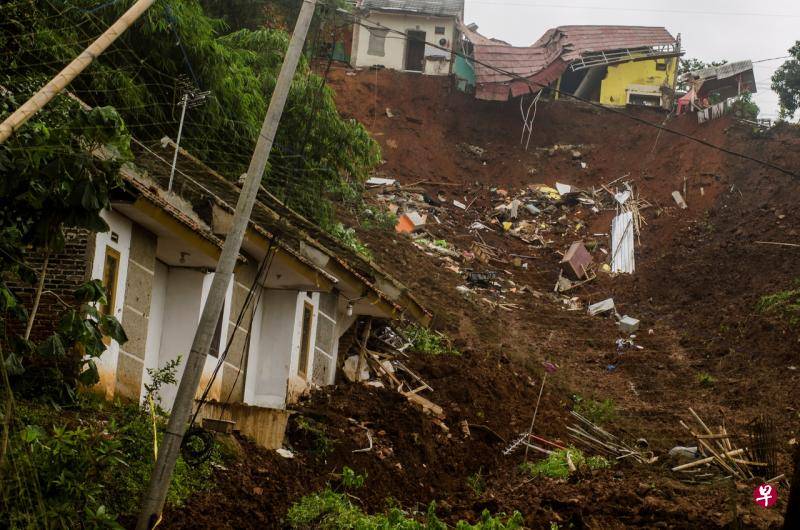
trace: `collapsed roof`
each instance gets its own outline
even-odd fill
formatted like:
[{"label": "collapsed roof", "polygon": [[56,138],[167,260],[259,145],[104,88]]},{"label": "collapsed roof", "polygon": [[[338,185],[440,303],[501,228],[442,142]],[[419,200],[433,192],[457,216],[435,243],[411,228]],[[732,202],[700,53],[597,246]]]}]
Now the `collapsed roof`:
[{"label": "collapsed roof", "polygon": [[623,26],[561,26],[549,30],[529,47],[517,47],[486,38],[462,24],[458,27],[472,44],[476,82],[476,98],[481,99],[502,101],[528,93],[537,91],[560,77],[568,68],[575,71],[599,65],[607,65],[647,58],[676,56],[681,54],[678,42],[664,27]]},{"label": "collapsed roof", "polygon": [[460,19],[463,18],[464,8],[464,0],[361,0],[357,6],[364,10],[371,10],[389,12],[406,13],[435,16],[452,16]]},{"label": "collapsed roof", "polygon": [[697,97],[704,97],[714,92],[724,98],[734,97],[745,92],[756,93],[757,89],[752,60],[744,60],[692,71],[682,76],[683,80],[691,84]]}]

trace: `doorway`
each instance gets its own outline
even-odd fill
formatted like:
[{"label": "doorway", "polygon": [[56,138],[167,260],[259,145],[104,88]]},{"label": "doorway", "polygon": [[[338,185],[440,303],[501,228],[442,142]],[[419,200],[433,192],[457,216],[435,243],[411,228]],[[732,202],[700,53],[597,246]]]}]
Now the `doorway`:
[{"label": "doorway", "polygon": [[425,46],[426,32],[414,30],[407,30],[407,41],[405,57],[405,69],[410,71],[423,72],[424,70]]}]

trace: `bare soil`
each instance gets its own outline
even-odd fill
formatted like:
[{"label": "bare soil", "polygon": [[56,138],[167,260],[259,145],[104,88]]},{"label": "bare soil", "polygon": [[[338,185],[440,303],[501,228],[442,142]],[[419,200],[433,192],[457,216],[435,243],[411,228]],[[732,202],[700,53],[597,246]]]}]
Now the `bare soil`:
[{"label": "bare soil", "polygon": [[[318,391],[298,407],[286,438],[296,457],[290,461],[242,442],[246,459],[219,473],[217,489],[165,514],[165,528],[280,528],[288,506],[304,495],[337,483],[343,465],[368,474],[367,487],[354,494],[367,512],[384,510],[390,498],[409,508],[435,501],[445,521],[476,520],[483,509],[499,512],[521,511],[529,528],[547,528],[552,521],[572,528],[735,528],[780,528],[788,490],[779,488],[779,506],[766,511],[752,503],[753,483],[685,484],[670,470],[665,454],[671,447],[693,442],[678,422],[693,408],[712,425],[743,433],[752,419],[765,413],[776,423],[780,472],[791,475],[791,440],[798,437],[800,370],[797,328],[754,309],[760,297],[794,286],[800,249],[760,244],[756,241],[797,242],[799,179],[602,110],[564,101],[540,103],[528,151],[520,147],[520,105],[479,102],[453,90],[449,80],[384,71],[363,71],[353,75],[337,68],[328,76],[342,114],[362,121],[382,145],[385,161],[380,174],[448,198],[428,220],[427,231],[463,252],[477,236],[467,228],[501,200],[496,188],[514,193],[530,184],[562,182],[589,189],[625,176],[651,204],[636,252],[635,275],[604,275],[571,293],[584,304],[613,297],[620,311],[643,321],[635,342],[644,348],[617,353],[615,341],[622,336],[613,321],[570,310],[549,295],[557,278],[560,255],[572,241],[608,232],[612,213],[574,206],[565,211],[572,224],[543,249],[511,237],[495,224],[479,236],[501,252],[526,255],[527,269],[495,263],[491,266],[511,289],[485,295],[494,301],[515,304],[512,310],[457,295],[456,287],[466,282],[439,254],[421,251],[409,238],[385,230],[357,229],[380,264],[405,283],[435,315],[434,326],[453,337],[461,356],[413,355],[411,364],[435,390],[427,396],[445,409],[447,432],[391,390],[344,384]],[[531,479],[518,469],[523,455],[502,456],[503,447],[528,426],[542,379],[541,361],[555,361],[560,367],[548,380],[537,418],[537,434],[566,444],[572,395],[615,401],[616,417],[606,428],[628,439],[645,438],[660,460],[649,466],[627,462],[565,480]],[[687,115],[667,122],[667,127],[800,172],[800,132],[786,125],[758,135],[728,117],[702,125]],[[332,444],[331,452],[320,455],[315,438],[296,419],[312,422]],[[624,112],[655,124],[666,117],[657,111],[628,108]],[[466,478],[477,473],[486,478],[484,491],[470,489]],[[677,209],[670,193],[684,189],[688,210]],[[362,425],[376,433],[372,452],[352,452],[369,444]],[[582,156],[575,160],[569,150],[546,151],[555,144],[573,144]],[[473,204],[466,212],[451,206],[451,199]],[[697,377],[707,372],[716,382],[704,385]],[[482,147],[483,156],[476,156],[464,146]],[[464,421],[471,425],[467,436],[461,426]]]}]

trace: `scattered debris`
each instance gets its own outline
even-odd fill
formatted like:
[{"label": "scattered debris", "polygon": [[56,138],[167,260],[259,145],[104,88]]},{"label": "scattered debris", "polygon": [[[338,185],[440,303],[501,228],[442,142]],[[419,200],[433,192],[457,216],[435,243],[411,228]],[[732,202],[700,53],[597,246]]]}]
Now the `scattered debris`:
[{"label": "scattered debris", "polygon": [[635,271],[634,250],[634,226],[633,213],[629,211],[620,214],[615,217],[612,222],[612,240],[611,245],[612,249],[611,266],[612,272],[621,272],[631,274]]},{"label": "scattered debris", "polygon": [[426,223],[427,215],[421,215],[416,211],[409,211],[400,216],[395,228],[398,233],[410,233],[421,229]]},{"label": "scattered debris", "polygon": [[576,241],[570,247],[561,260],[561,268],[566,274],[574,279],[580,280],[588,277],[588,270],[594,260],[584,245],[582,241]]},{"label": "scattered debris", "polygon": [[595,303],[588,306],[588,311],[589,315],[594,316],[615,310],[613,298],[609,298],[599,302]]},{"label": "scattered debris", "polygon": [[620,460],[627,458],[631,458],[641,463],[650,464],[658,460],[651,451],[640,450],[639,448],[626,444],[613,435],[593,423],[577,412],[571,411],[572,416],[576,418],[579,423],[567,428],[569,435],[577,444],[609,458]]},{"label": "scattered debris", "polygon": [[372,177],[366,181],[366,186],[371,187],[396,186],[399,182],[395,179],[376,177]]},{"label": "scattered debris", "polygon": [[453,205],[460,209],[465,210],[467,206],[463,203],[457,200],[453,200]]},{"label": "scattered debris", "polygon": [[295,454],[291,451],[287,449],[281,448],[279,448],[275,450],[277,454],[286,459],[293,459]]},{"label": "scattered debris", "polygon": [[618,322],[618,326],[621,331],[628,334],[635,333],[639,329],[640,321],[632,317],[625,315]]},{"label": "scattered debris", "polygon": [[689,208],[680,192],[676,190],[672,192],[672,196],[677,205],[682,209],[686,209]]}]

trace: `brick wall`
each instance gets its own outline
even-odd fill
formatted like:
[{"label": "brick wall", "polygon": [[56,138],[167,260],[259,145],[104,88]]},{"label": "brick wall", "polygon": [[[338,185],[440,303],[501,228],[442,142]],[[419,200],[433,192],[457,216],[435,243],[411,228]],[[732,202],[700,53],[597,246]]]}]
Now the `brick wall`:
[{"label": "brick wall", "polygon": [[[66,229],[65,234],[65,247],[62,251],[50,256],[43,292],[31,336],[32,340],[40,340],[51,335],[65,306],[59,299],[68,304],[75,304],[73,294],[76,288],[91,278],[91,264],[94,252],[94,233],[81,229]],[[35,287],[12,282],[11,287],[30,313],[35,295]],[[38,253],[30,253],[25,256],[25,261],[37,271],[41,271],[45,255]],[[24,332],[24,324],[20,324],[19,333]]]}]

